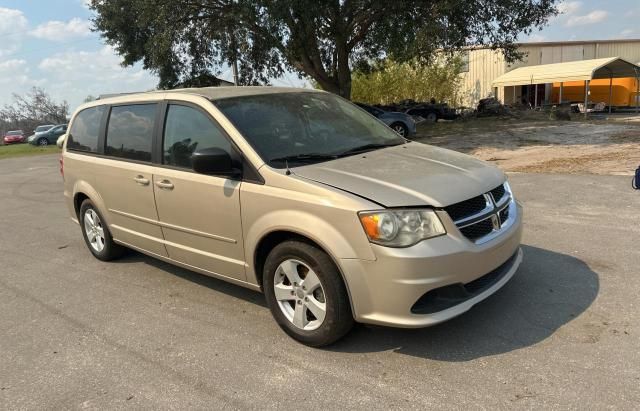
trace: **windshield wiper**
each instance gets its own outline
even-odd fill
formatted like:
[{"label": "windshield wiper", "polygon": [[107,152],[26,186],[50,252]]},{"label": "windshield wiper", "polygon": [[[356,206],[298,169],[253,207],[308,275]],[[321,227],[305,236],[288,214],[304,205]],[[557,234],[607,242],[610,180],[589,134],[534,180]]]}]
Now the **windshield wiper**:
[{"label": "windshield wiper", "polygon": [[339,158],[339,156],[335,154],[310,153],[309,153],[304,154],[299,154],[286,156],[270,159],[269,162],[288,162],[290,161],[295,162],[302,161],[302,162],[319,160],[318,161],[326,160],[330,160]]},{"label": "windshield wiper", "polygon": [[360,146],[355,147],[340,153],[336,155],[340,157],[371,151],[378,149],[405,144],[404,143],[373,143],[367,144]]}]

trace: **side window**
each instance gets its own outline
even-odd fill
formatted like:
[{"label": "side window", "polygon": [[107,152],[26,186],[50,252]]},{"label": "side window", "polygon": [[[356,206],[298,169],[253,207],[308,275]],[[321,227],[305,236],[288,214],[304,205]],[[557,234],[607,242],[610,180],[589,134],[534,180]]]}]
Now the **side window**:
[{"label": "side window", "polygon": [[98,106],[86,109],[77,114],[73,122],[69,135],[67,143],[67,149],[90,152],[98,152],[98,138],[102,116],[105,110],[105,106]]},{"label": "side window", "polygon": [[178,105],[169,105],[167,111],[164,130],[163,155],[163,164],[192,169],[191,155],[197,150],[207,148],[221,148],[231,153],[231,144],[220,129],[202,112],[190,107]]},{"label": "side window", "polygon": [[157,104],[135,104],[137,105],[117,106],[112,107],[108,123],[105,154],[116,157],[127,159],[142,161],[151,161],[153,131]]}]

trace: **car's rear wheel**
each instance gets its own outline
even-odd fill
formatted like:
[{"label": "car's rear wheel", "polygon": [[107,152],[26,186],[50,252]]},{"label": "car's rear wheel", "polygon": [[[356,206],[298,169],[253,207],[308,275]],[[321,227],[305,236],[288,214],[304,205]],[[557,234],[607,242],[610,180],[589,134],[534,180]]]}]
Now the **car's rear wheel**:
[{"label": "car's rear wheel", "polygon": [[49,143],[47,139],[45,138],[40,138],[37,142],[38,145],[41,146],[45,146],[49,145]]},{"label": "car's rear wheel", "polygon": [[113,242],[113,239],[104,219],[91,201],[86,198],[81,205],[79,215],[80,223],[85,241],[88,248],[95,257],[103,261],[109,261],[118,258],[123,255],[125,248]]},{"label": "car's rear wheel", "polygon": [[390,125],[390,127],[397,133],[401,136],[403,137],[407,137],[409,133],[409,131],[408,127],[404,124],[400,122],[396,122]]},{"label": "car's rear wheel", "polygon": [[317,347],[331,344],[345,335],[353,327],[353,318],[345,285],[337,268],[329,256],[317,247],[301,241],[286,241],[276,246],[269,254],[266,260],[263,273],[263,285],[267,302],[276,321],[287,334],[306,345]]}]

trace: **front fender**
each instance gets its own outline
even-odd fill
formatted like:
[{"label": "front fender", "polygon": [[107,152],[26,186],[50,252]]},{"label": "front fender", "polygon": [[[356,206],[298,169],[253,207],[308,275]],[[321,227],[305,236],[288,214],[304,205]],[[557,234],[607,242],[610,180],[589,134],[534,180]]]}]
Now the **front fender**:
[{"label": "front fender", "polygon": [[[368,260],[376,260],[368,241],[351,241],[343,234],[345,227],[342,232],[329,222],[311,213],[298,210],[289,210],[283,209],[272,211],[262,215],[249,226],[245,234],[245,257],[250,266],[250,270],[257,279],[255,269],[252,263],[256,254],[257,248],[261,240],[271,233],[279,231],[291,232],[308,238],[316,243],[326,251],[340,267],[340,259],[347,259],[356,258]],[[364,236],[364,233],[359,225],[354,224],[353,236]]]}]

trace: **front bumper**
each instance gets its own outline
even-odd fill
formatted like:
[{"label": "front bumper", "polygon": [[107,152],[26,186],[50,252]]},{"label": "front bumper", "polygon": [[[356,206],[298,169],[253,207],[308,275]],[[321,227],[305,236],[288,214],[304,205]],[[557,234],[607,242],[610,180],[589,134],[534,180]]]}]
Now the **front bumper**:
[{"label": "front bumper", "polygon": [[[424,241],[408,248],[390,248],[371,244],[377,260],[342,259],[340,263],[349,291],[355,319],[359,322],[407,328],[417,328],[433,325],[455,317],[467,311],[474,305],[490,296],[503,286],[515,273],[522,260],[520,245],[522,232],[522,208],[518,204],[515,222],[498,236],[483,244],[474,244],[460,233],[445,213],[441,217],[448,234],[443,236]],[[453,286],[469,285],[470,292],[446,303],[438,305],[443,310],[433,311],[433,304],[426,310],[422,304],[434,294],[440,299],[442,289],[447,300],[447,292]],[[437,290],[426,296],[431,290]]]}]

